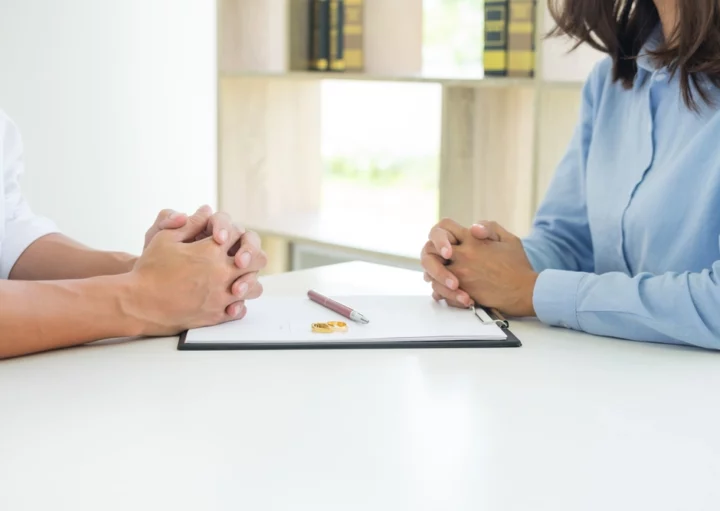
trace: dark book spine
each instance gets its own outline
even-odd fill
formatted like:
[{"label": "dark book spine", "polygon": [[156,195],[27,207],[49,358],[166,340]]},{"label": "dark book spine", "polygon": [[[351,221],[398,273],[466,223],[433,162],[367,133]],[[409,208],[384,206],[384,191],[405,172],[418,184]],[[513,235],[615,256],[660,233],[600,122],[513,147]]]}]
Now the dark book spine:
[{"label": "dark book spine", "polygon": [[333,71],[345,71],[344,46],[344,17],[345,9],[344,0],[330,0],[330,69]]},{"label": "dark book spine", "polygon": [[311,36],[310,63],[309,67],[311,70],[324,71],[329,70],[330,52],[330,39],[329,35],[330,23],[330,17],[329,0],[312,0],[311,5],[311,28],[310,32]]},{"label": "dark book spine", "polygon": [[483,56],[485,75],[490,76],[506,76],[508,67],[507,61],[508,47],[508,11],[509,5],[508,0],[485,0],[484,56]]}]

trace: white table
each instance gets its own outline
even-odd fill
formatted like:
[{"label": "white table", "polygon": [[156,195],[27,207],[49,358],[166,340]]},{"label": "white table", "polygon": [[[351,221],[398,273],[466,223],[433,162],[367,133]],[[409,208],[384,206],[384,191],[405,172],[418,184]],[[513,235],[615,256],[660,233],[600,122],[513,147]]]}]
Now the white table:
[{"label": "white table", "polygon": [[[0,362],[0,510],[248,510],[306,510],[311,511],[398,510],[573,510],[720,510],[720,355],[708,351],[600,338],[542,326],[534,321],[512,322],[523,348],[422,350],[242,352],[177,352],[175,338],[99,344]],[[427,284],[414,272],[356,263],[266,278],[266,293],[304,293],[310,286],[331,293],[428,293]]]}]

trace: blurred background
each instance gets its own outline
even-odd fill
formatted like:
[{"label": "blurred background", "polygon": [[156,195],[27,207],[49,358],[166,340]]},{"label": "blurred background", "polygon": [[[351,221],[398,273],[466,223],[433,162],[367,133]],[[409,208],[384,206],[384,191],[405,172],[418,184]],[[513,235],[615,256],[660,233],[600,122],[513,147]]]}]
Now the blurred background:
[{"label": "blurred background", "polygon": [[25,142],[26,172],[21,185],[34,210],[55,220],[65,233],[95,248],[140,252],[144,233],[163,207],[192,212],[203,203],[229,212],[236,221],[260,232],[271,259],[268,274],[357,259],[415,268],[429,228],[445,215],[466,223],[481,219],[495,219],[523,236],[575,126],[582,84],[600,55],[586,47],[568,55],[569,42],[541,37],[552,25],[544,4],[528,0],[125,0],[0,0],[0,107],[19,125]]}]

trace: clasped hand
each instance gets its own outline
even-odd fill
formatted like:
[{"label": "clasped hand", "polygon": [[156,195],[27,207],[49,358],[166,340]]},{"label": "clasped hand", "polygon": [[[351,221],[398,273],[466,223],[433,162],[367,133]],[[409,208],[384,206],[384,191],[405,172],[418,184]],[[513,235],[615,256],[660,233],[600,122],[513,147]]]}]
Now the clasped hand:
[{"label": "clasped hand", "polygon": [[162,211],[146,234],[143,253],[135,262],[130,273],[137,298],[128,307],[128,314],[138,319],[140,335],[169,335],[185,329],[212,325],[244,317],[246,313],[245,301],[260,297],[263,289],[256,276],[267,264],[266,254],[262,251],[259,236],[232,223],[231,217],[224,213],[213,213],[210,207],[204,206],[191,216],[169,210]]},{"label": "clasped hand", "polygon": [[430,231],[429,238],[422,251],[421,263],[425,272],[425,280],[432,283],[434,300],[444,300],[452,306],[466,308],[474,303],[494,308],[510,316],[534,316],[533,291],[538,276],[531,266],[520,239],[494,222],[481,222],[468,229],[449,219],[444,219]]}]

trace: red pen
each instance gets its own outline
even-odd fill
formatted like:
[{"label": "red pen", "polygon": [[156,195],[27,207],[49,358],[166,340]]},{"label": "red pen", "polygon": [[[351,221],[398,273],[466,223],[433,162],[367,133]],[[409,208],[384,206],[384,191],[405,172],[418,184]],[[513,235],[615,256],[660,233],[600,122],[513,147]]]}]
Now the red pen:
[{"label": "red pen", "polygon": [[347,318],[360,323],[366,324],[370,322],[365,316],[349,307],[339,303],[311,289],[307,294],[311,300]]}]

